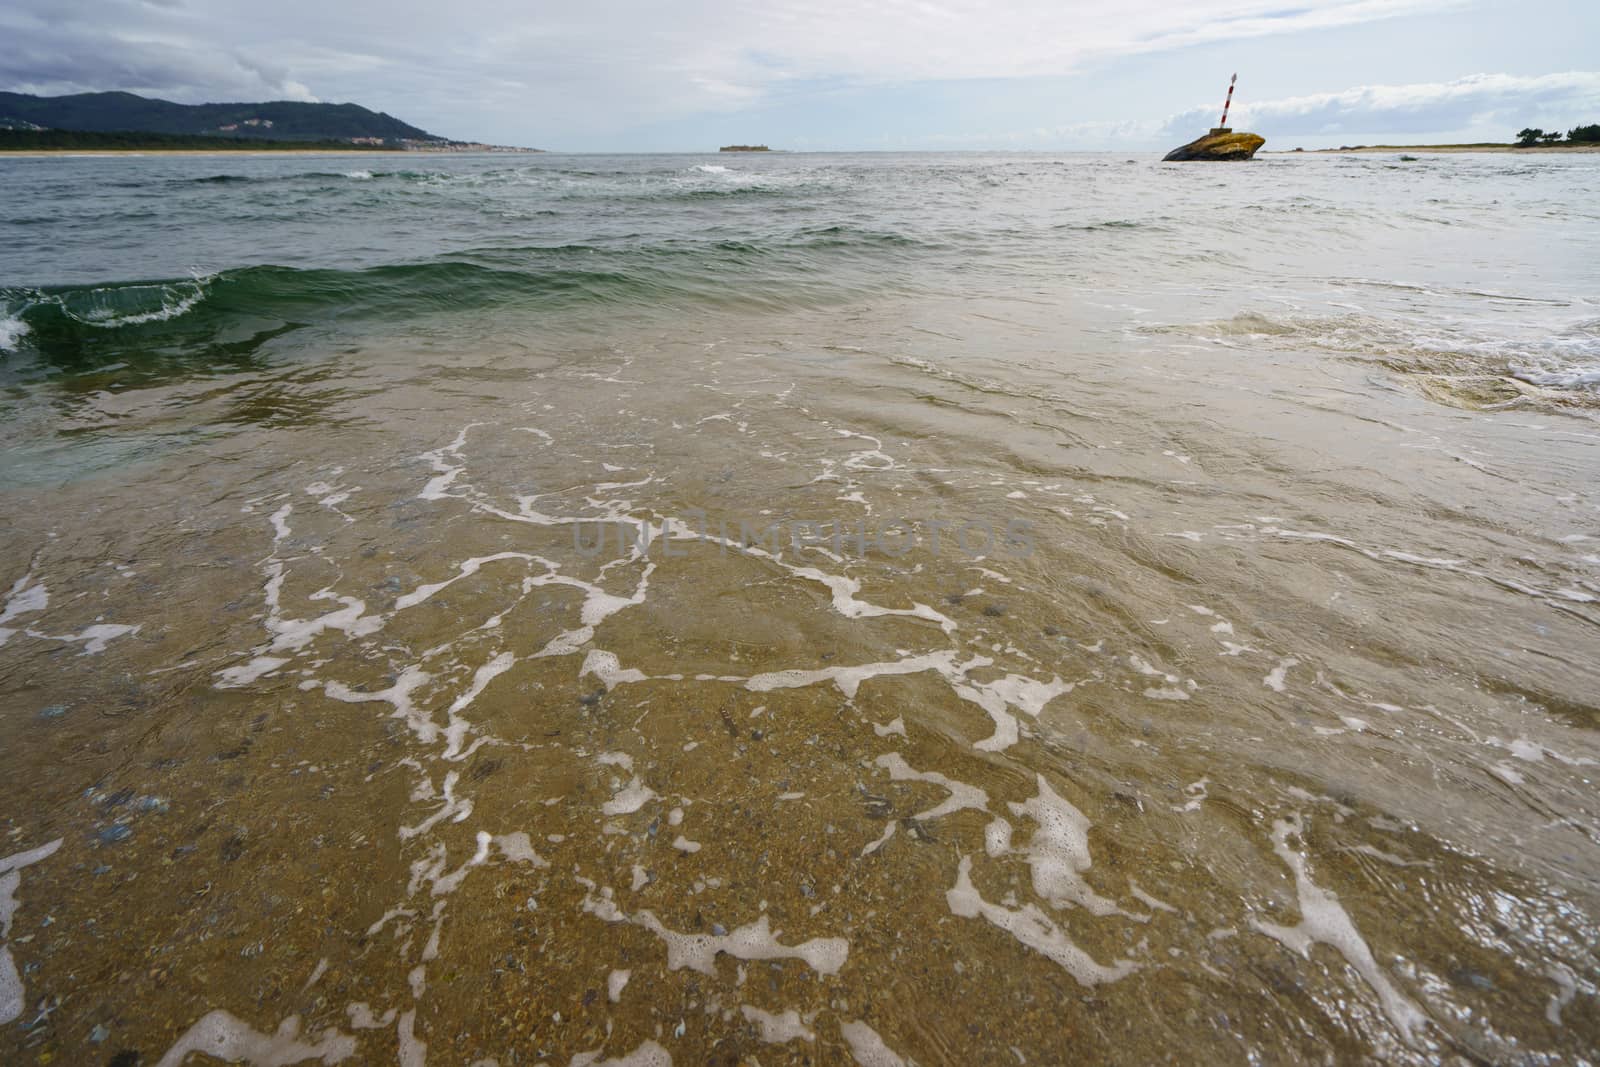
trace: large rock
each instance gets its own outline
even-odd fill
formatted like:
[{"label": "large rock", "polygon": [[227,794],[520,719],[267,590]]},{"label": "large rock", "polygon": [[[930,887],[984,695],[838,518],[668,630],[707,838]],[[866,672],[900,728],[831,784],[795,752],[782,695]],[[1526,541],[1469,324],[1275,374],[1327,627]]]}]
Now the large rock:
[{"label": "large rock", "polygon": [[1264,143],[1264,138],[1254,133],[1236,133],[1227,128],[1214,128],[1207,134],[1190,143],[1173,150],[1164,157],[1164,161],[1183,161],[1206,160],[1237,161],[1249,160]]}]

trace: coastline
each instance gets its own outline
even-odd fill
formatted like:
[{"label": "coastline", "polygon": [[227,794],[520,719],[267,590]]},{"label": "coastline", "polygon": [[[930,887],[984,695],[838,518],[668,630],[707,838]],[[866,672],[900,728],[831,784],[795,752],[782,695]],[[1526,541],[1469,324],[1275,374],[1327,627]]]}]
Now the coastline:
[{"label": "coastline", "polygon": [[1513,153],[1534,155],[1556,153],[1591,153],[1600,152],[1600,143],[1584,143],[1529,147],[1487,144],[1481,145],[1383,145],[1342,148],[1294,150],[1274,150],[1268,154],[1293,155],[1333,154],[1379,154],[1396,152],[1446,154],[1483,153]]},{"label": "coastline", "polygon": [[150,156],[186,156],[239,158],[321,156],[349,157],[396,156],[421,156],[506,155],[542,154],[542,150],[525,150],[517,152],[473,151],[438,151],[395,149],[240,149],[125,149],[102,148],[98,149],[48,149],[0,150],[0,158],[38,158],[64,156],[108,157],[113,156],[145,157]]},{"label": "coastline", "polygon": [[0,151],[0,158],[35,158],[61,156],[182,156],[249,157],[306,156],[318,155],[333,156],[381,156],[448,153],[416,153],[401,149],[265,149],[259,150],[237,149],[103,149],[39,149]]}]

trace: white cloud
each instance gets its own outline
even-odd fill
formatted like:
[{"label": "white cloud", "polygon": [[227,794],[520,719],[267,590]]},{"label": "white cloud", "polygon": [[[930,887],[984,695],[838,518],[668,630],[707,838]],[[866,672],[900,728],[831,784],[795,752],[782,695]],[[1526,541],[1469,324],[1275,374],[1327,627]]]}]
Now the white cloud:
[{"label": "white cloud", "polygon": [[[354,100],[448,135],[554,143],[678,119],[737,114],[777,100],[828,90],[982,79],[1056,78],[1124,57],[1212,43],[1229,58],[1241,41],[1463,7],[1465,0],[1239,0],[1009,0],[769,0],[756,4],[726,0],[594,0],[558,6],[521,0],[348,0],[274,0],[6,0],[0,7],[0,88],[49,93],[119,88],[186,101],[245,99]],[[1256,129],[1273,140],[1410,135],[1476,130],[1502,139],[1524,125],[1554,126],[1600,119],[1600,73],[1578,72],[1531,77],[1487,73],[1445,82],[1363,86],[1337,92],[1264,100],[1245,95],[1235,102],[1234,126]],[[1219,100],[1167,118],[1103,111],[1107,121],[1033,126],[1028,120],[975,122],[950,134],[907,134],[904,147],[1153,148],[1179,143],[1216,122]]]},{"label": "white cloud", "polygon": [[[1323,142],[1336,144],[1358,135],[1365,137],[1398,136],[1443,140],[1455,133],[1474,140],[1510,141],[1517,130],[1530,125],[1561,131],[1600,120],[1600,72],[1579,71],[1536,76],[1477,74],[1446,82],[1359,86],[1339,91],[1259,101],[1236,97],[1230,116],[1230,126],[1264,134],[1273,148],[1285,148],[1282,138],[1299,138],[1313,146]],[[1216,123],[1221,109],[1220,93],[1216,101],[1197,105],[1166,118],[1087,121],[1044,126],[938,133],[904,139],[893,147],[939,150],[947,148],[1078,150],[1162,150],[1194,138]]]},{"label": "white cloud", "polygon": [[0,88],[47,95],[113,89],[172,96],[192,102],[209,100],[314,99],[308,87],[289,78],[282,64],[254,55],[251,50],[198,39],[183,24],[168,24],[174,15],[166,11],[135,12],[145,17],[132,19],[102,18],[65,3],[44,15],[19,9],[0,9],[0,38],[7,42],[0,54]]},{"label": "white cloud", "polygon": [[[0,87],[62,91],[122,87],[187,100],[263,97],[355,99],[467,137],[487,127],[562,130],[620,129],[658,120],[745,109],[794,88],[819,83],[859,85],[1063,75],[1105,58],[1340,25],[1457,6],[1463,0],[1308,0],[1289,8],[1280,0],[1010,0],[769,0],[756,4],[726,0],[600,0],[559,6],[510,0],[387,0],[330,4],[323,0],[215,0],[188,4],[131,0],[9,0],[0,12]],[[461,130],[463,114],[479,119]]]},{"label": "white cloud", "polygon": [[[1229,123],[1236,128],[1253,130],[1270,137],[1392,133],[1401,134],[1485,129],[1503,141],[1525,125],[1562,126],[1600,118],[1600,71],[1531,75],[1477,74],[1447,82],[1360,86],[1341,91],[1261,101],[1239,101]],[[1191,135],[1215,122],[1217,107],[1197,107],[1169,118],[1162,131],[1169,137]]]}]

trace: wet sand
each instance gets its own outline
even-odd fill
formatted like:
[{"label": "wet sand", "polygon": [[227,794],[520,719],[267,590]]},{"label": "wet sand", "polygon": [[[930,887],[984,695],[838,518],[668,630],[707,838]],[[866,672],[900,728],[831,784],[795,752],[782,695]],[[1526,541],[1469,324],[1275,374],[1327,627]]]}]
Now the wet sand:
[{"label": "wet sand", "polygon": [[[1315,312],[1268,257],[1307,247],[1269,233],[1233,295],[1122,250],[1166,245],[1174,228],[1129,207],[1128,186],[1195,179],[1116,160],[1067,185],[1055,164],[1028,172],[1073,206],[1101,179],[1118,197],[1072,234],[1093,253],[1061,266],[1032,232],[994,246],[987,291],[860,292],[848,303],[784,310],[655,296],[646,311],[613,302],[474,306],[457,264],[447,309],[425,319],[400,273],[280,270],[130,295],[122,333],[34,313],[17,343],[42,345],[6,395],[12,464],[0,492],[0,767],[11,801],[0,814],[0,1059],[20,1063],[388,1063],[877,1064],[1581,1061],[1600,1046],[1594,947],[1600,940],[1596,629],[1600,629],[1600,444],[1591,392],[1539,377],[1483,334],[1440,342],[1418,319],[1548,315],[1556,285],[1525,297],[1564,246],[1506,225],[1492,269],[1524,280],[1489,291],[1431,268],[1428,288],[1341,272]],[[1347,245],[1394,277],[1421,273],[1385,244],[1405,224],[1427,237],[1426,262],[1462,262],[1424,170],[1302,188],[1260,209],[1264,228],[1312,218],[1321,263]],[[356,213],[379,178],[179,183],[159,173],[157,196],[302,198]],[[725,172],[693,171],[686,219],[815,205],[770,194],[703,195]],[[967,182],[986,206],[1015,160],[926,164],[939,196]],[[1346,186],[1416,213],[1353,237],[1327,220],[1359,218]],[[394,180],[406,211],[440,185],[451,209],[486,178]],[[1282,180],[1327,182],[1336,170],[1277,162]],[[1589,335],[1572,331],[1551,358],[1580,359]],[[776,254],[718,243],[714,262]],[[875,231],[845,252],[905,247]],[[360,298],[393,312],[348,325]],[[644,249],[652,270],[679,244]],[[1192,218],[1233,218],[1200,200]]]},{"label": "wet sand", "polygon": [[[808,370],[748,336],[699,346],[643,346],[520,380],[504,358],[438,366],[376,400],[331,463],[291,421],[191,453],[181,481],[147,467],[65,491],[50,513],[11,508],[11,544],[33,546],[28,583],[47,584],[53,632],[132,623],[100,647],[30,629],[11,638],[3,681],[26,724],[0,760],[28,810],[9,814],[17,848],[61,838],[60,851],[20,872],[28,1010],[5,1038],[22,1058],[226,1049],[228,1056],[511,1063],[667,1048],[677,1063],[840,1061],[871,1034],[918,1062],[1151,1062],[1175,1051],[1209,1061],[1377,1054],[1394,1063],[1512,1054],[1453,1016],[1492,1011],[1499,1032],[1576,1055],[1598,1038],[1586,1011],[1552,1014],[1568,972],[1581,973],[1588,893],[1552,898],[1542,885],[1592,876],[1593,843],[1577,821],[1532,838],[1493,836],[1437,782],[1456,779],[1491,808],[1520,803],[1535,779],[1546,803],[1588,813],[1589,722],[1588,669],[1549,656],[1589,640],[1588,606],[1562,602],[1557,576],[1476,574],[1444,540],[1501,536],[1428,489],[1433,469],[1460,477],[1446,454],[1383,487],[1369,475],[1304,481],[1292,500],[1272,471],[1363,464],[1348,444],[1324,455],[1314,408],[1191,452],[1184,418],[1139,428],[1107,416],[1114,382],[1083,378],[1074,400],[819,342]],[[696,507],[718,519],[888,515],[1030,520],[1037,550],[835,557],[827,543],[777,553],[694,537]],[[1489,616],[1544,648],[1464,657],[1450,621]],[[669,542],[584,555],[599,519],[641,521]],[[1397,494],[1436,514],[1428,546],[1393,527]],[[1183,386],[1196,413],[1229,401],[1192,362]],[[1492,946],[1531,938],[1555,955],[1547,975]],[[1005,425],[1006,447],[976,456],[959,445]],[[449,422],[428,414],[438,389],[454,397]]]}]

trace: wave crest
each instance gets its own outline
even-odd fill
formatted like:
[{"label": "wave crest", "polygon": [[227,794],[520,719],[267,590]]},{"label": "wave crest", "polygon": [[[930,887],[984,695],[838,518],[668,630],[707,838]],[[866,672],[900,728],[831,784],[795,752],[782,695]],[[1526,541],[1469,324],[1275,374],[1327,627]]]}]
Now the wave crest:
[{"label": "wave crest", "polygon": [[1377,364],[1431,383],[1473,380],[1480,391],[1489,383],[1506,399],[1517,400],[1531,392],[1515,383],[1525,383],[1581,403],[1600,402],[1600,320],[1586,321],[1519,336],[1496,335],[1481,326],[1410,323],[1370,314],[1270,315],[1247,310],[1227,319],[1189,325],[1150,327],[1147,332],[1189,334],[1229,347],[1242,340],[1305,347]]}]

